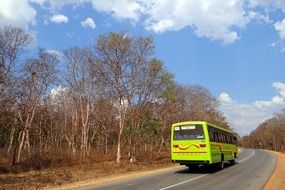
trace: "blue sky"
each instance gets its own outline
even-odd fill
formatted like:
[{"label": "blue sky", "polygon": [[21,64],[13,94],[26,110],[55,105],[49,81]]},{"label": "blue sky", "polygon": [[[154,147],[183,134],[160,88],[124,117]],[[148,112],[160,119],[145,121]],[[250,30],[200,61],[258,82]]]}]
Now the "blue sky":
[{"label": "blue sky", "polygon": [[65,0],[0,0],[0,26],[9,25],[23,27],[35,37],[34,47],[42,47],[52,52],[61,53],[64,49],[74,46],[87,46],[94,42],[99,35],[108,32],[116,32],[126,31],[133,35],[153,36],[156,56],[164,62],[169,71],[175,74],[175,79],[178,83],[187,85],[198,84],[207,88],[221,103],[219,108],[236,131],[242,135],[248,134],[252,130],[260,123],[285,107],[285,0],[279,0],[186,0]]}]

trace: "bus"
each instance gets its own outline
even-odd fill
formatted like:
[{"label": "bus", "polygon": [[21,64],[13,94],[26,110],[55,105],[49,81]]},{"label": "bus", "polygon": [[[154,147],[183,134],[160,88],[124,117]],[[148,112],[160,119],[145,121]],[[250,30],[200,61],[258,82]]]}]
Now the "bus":
[{"label": "bus", "polygon": [[209,123],[205,121],[186,121],[184,122],[174,123],[171,128],[171,158],[172,162],[176,163],[180,163],[180,165],[186,165],[190,168],[194,168],[201,165],[210,165],[215,164],[218,168],[223,169],[225,161],[229,161],[233,166],[235,164],[235,160],[237,157],[238,148],[237,150],[237,138],[235,134],[229,130],[225,129]]}]

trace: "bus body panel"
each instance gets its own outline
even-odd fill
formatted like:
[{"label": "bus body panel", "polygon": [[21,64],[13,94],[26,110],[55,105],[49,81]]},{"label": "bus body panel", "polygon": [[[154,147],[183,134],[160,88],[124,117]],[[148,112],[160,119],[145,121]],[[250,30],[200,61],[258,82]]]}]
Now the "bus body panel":
[{"label": "bus body panel", "polygon": [[236,156],[236,150],[235,145],[222,143],[210,142],[210,146],[211,152],[210,150],[211,155],[211,159],[212,158],[210,163],[217,163],[221,162],[221,155],[222,153],[224,157],[224,161],[234,160]]},{"label": "bus body panel", "polygon": [[[210,141],[210,130],[208,130],[209,124],[203,121],[187,121],[178,123],[172,125],[171,130],[171,158],[173,162],[181,163],[181,165],[202,164],[212,164],[222,162],[222,158],[224,161],[231,160],[235,160],[237,152],[237,148],[235,144],[216,142]],[[190,129],[190,130],[194,128],[195,125],[198,130],[199,126],[203,131],[203,139],[183,139],[175,135],[178,134],[185,134],[182,128]],[[224,133],[230,133],[230,131],[222,129],[218,127],[211,124],[211,127],[220,130]]]}]

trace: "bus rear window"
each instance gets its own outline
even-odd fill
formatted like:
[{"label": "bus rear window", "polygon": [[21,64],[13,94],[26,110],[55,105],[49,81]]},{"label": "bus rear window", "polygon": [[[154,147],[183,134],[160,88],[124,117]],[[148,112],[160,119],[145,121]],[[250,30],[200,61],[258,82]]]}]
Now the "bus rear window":
[{"label": "bus rear window", "polygon": [[178,126],[174,127],[174,134],[173,139],[176,140],[194,140],[205,139],[202,125],[184,125],[182,126]]}]

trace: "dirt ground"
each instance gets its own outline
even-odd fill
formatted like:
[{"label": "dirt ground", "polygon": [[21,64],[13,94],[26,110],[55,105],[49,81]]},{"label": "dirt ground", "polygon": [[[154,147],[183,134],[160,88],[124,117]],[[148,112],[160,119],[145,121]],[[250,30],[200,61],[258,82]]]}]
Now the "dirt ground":
[{"label": "dirt ground", "polygon": [[120,182],[128,180],[131,178],[134,178],[152,174],[157,173],[155,174],[172,170],[176,168],[181,168],[181,166],[172,164],[170,165],[161,166],[163,167],[161,168],[153,169],[149,168],[144,170],[134,171],[123,174],[117,174],[95,179],[86,180],[74,183],[68,184],[62,186],[54,187],[49,188],[51,187],[44,188],[44,190],[79,190],[83,187],[88,187],[92,186],[93,187],[97,185],[120,181]]},{"label": "dirt ground", "polygon": [[283,153],[276,152],[270,151],[275,154],[277,158],[277,161],[275,170],[273,174],[267,183],[264,188],[264,190],[285,190],[285,154]]},{"label": "dirt ground", "polygon": [[73,189],[76,187],[84,186],[90,184],[96,183],[96,184],[106,180],[113,180],[119,177],[123,177],[130,174],[133,175],[139,171],[139,173],[163,168],[167,168],[174,165],[169,161],[169,158],[163,158],[154,162],[148,162],[136,163],[122,162],[119,166],[115,161],[111,161],[98,163],[90,163],[82,165],[78,165],[69,167],[52,168],[41,170],[36,171],[34,170],[26,172],[22,172],[18,173],[12,172],[0,171],[0,190],[27,190],[50,189],[56,189],[54,188],[63,189]]}]

